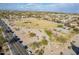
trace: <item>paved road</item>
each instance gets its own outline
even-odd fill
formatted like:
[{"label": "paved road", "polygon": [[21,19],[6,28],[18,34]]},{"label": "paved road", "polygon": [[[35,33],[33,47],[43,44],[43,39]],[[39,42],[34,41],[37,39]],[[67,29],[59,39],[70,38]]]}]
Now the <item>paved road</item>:
[{"label": "paved road", "polygon": [[8,43],[13,55],[28,55],[28,53],[22,44],[18,41],[17,40],[16,34],[14,37],[14,33],[12,31],[3,20],[0,19],[0,25],[4,31],[5,37],[7,39]]}]

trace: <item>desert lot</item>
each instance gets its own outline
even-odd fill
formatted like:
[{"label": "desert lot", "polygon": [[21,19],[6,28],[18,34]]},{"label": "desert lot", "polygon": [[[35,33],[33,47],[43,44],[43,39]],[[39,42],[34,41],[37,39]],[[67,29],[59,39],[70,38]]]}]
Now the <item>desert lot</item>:
[{"label": "desert lot", "polygon": [[[5,22],[9,23],[8,24],[18,37],[22,40],[24,45],[27,45],[34,55],[35,54],[55,54],[53,55],[58,54],[58,55],[61,54],[72,54],[72,55],[76,53],[71,49],[71,44],[69,43],[75,41],[76,42],[77,41],[79,41],[72,38],[76,36],[76,34],[71,30],[73,29],[65,29],[67,28],[63,25],[65,24],[60,23],[52,22],[51,21],[37,18],[23,18],[19,20],[15,20],[9,21],[5,19]],[[78,44],[79,42],[77,42]]]}]

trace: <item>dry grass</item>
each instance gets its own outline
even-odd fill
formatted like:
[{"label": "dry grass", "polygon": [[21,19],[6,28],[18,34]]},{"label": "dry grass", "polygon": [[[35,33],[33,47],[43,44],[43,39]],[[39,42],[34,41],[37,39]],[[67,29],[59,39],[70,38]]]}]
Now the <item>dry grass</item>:
[{"label": "dry grass", "polygon": [[40,29],[41,28],[45,29],[57,27],[58,24],[57,23],[53,23],[49,21],[45,20],[40,20],[35,18],[31,19],[33,18],[29,18],[29,21],[28,19],[24,19],[19,21],[16,21],[16,26],[20,27],[31,28],[35,28]]}]

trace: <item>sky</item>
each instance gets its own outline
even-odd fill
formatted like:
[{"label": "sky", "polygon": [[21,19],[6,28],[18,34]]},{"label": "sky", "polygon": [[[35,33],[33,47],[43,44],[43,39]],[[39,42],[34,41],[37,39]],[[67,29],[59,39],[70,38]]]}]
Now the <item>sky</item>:
[{"label": "sky", "polygon": [[79,3],[0,3],[0,10],[12,10],[25,11],[48,11],[55,12],[59,12],[72,13],[79,13]]}]

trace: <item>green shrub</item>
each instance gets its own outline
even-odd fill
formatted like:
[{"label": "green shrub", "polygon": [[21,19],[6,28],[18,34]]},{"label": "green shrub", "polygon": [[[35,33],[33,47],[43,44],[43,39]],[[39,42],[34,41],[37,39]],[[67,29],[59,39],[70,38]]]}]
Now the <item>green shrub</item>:
[{"label": "green shrub", "polygon": [[63,27],[63,24],[60,24],[56,27]]},{"label": "green shrub", "polygon": [[61,43],[66,43],[68,39],[67,37],[61,36],[60,37],[56,37],[56,41],[60,42]]},{"label": "green shrub", "polygon": [[48,43],[48,41],[44,39],[38,43],[41,45],[47,45]]},{"label": "green shrub", "polygon": [[34,33],[30,33],[28,34],[32,37],[36,36],[36,34]]},{"label": "green shrub", "polygon": [[45,30],[46,34],[50,37],[52,36],[52,32],[49,30]]},{"label": "green shrub", "polygon": [[75,33],[79,33],[79,29],[77,28],[73,28],[73,30]]},{"label": "green shrub", "polygon": [[36,50],[35,53],[37,53],[39,55],[43,55],[44,51],[43,49],[39,49],[41,50]]},{"label": "green shrub", "polygon": [[40,47],[39,43],[37,42],[33,42],[31,45],[32,48],[35,49]]}]

